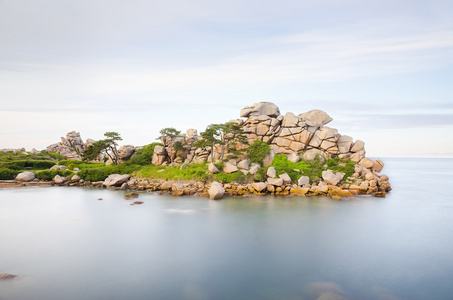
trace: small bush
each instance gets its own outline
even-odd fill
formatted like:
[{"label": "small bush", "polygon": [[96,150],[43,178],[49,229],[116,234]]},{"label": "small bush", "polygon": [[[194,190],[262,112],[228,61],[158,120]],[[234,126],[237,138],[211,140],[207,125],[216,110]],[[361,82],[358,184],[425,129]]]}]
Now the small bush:
[{"label": "small bush", "polygon": [[89,168],[83,169],[77,173],[81,178],[87,181],[102,181],[106,179],[110,174],[130,174],[139,169],[141,167],[137,165],[118,164],[120,165],[111,165],[105,166],[101,168]]},{"label": "small bush", "polygon": [[250,145],[247,149],[247,156],[251,161],[256,163],[263,164],[263,160],[270,151],[271,150],[269,145],[263,141],[259,140],[255,140],[252,145]]},{"label": "small bush", "polygon": [[44,180],[51,180],[57,175],[59,175],[63,177],[69,176],[73,174],[71,171],[67,170],[45,170],[41,171],[35,172],[36,178],[38,178]]},{"label": "small bush", "polygon": [[144,145],[143,149],[137,151],[133,157],[128,161],[126,163],[130,165],[134,164],[139,165],[147,165],[151,164],[151,160],[154,153],[154,150],[155,146],[160,145],[164,145],[156,142],[145,146]]},{"label": "small bush", "polygon": [[0,168],[0,180],[10,180],[15,179],[15,177],[21,172],[14,170],[13,170],[6,168]]},{"label": "small bush", "polygon": [[218,173],[213,175],[213,179],[218,181],[222,181],[226,183],[236,182],[242,184],[243,184],[247,183],[251,181],[253,177],[252,175],[246,175],[241,172],[242,171],[236,171],[238,172],[230,173]]}]

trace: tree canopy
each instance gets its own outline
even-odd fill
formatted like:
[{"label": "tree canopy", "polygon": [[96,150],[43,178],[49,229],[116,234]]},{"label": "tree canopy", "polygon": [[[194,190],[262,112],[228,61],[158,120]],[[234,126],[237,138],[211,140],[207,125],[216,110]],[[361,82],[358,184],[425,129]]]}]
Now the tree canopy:
[{"label": "tree canopy", "polygon": [[115,132],[107,132],[103,134],[106,138],[95,142],[84,150],[82,157],[83,160],[93,160],[97,158],[101,153],[104,153],[110,158],[114,165],[116,165],[119,163],[119,159],[117,147],[118,146],[117,141],[122,140],[119,133]]}]

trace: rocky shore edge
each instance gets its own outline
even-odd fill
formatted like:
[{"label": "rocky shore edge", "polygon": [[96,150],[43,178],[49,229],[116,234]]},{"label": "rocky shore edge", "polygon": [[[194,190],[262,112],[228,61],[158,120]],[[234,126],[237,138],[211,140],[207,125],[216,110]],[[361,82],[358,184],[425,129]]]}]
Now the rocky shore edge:
[{"label": "rocky shore edge", "polygon": [[[338,178],[334,178],[335,174],[327,171],[322,174],[330,180],[332,184],[328,184],[324,180],[323,184],[310,184],[300,180],[297,184],[287,180],[284,175],[273,179],[271,174],[265,182],[256,182],[243,184],[234,182],[230,183],[187,180],[168,180],[149,178],[136,178],[129,175],[112,174],[105,181],[85,181],[76,175],[70,177],[62,177],[57,175],[52,181],[47,181],[36,179],[30,181],[8,180],[0,180],[0,188],[11,188],[32,186],[39,187],[59,186],[76,187],[103,188],[113,190],[119,190],[153,192],[175,196],[197,196],[208,197],[215,200],[220,199],[224,196],[243,197],[258,195],[295,196],[328,196],[336,200],[359,195],[370,195],[376,197],[385,197],[386,193],[391,190],[387,175],[382,175],[379,179],[379,184],[373,180],[364,180],[360,185],[335,183]],[[359,176],[364,175],[360,173],[355,173]],[[360,165],[357,171],[360,171]]]}]

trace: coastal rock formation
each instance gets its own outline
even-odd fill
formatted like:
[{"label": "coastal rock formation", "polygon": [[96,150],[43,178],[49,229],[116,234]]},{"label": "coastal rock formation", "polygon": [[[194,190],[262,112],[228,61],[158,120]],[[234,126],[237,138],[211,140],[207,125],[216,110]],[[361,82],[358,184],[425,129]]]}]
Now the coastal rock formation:
[{"label": "coastal rock formation", "polygon": [[118,150],[118,154],[120,161],[120,162],[124,162],[128,160],[134,155],[136,150],[134,146],[130,145],[122,145]]},{"label": "coastal rock formation", "polygon": [[91,145],[92,143],[91,139],[87,140],[85,144],[81,138],[80,133],[74,131],[67,133],[66,138],[61,137],[61,142],[50,145],[46,148],[47,152],[54,152],[62,155],[68,159],[75,160],[81,160],[79,153],[83,152],[83,151],[88,145],[88,140]]}]

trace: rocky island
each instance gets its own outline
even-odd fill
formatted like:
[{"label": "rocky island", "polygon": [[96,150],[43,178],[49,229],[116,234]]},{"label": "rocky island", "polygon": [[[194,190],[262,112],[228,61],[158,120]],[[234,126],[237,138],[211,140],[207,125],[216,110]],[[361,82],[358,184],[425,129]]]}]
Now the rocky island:
[{"label": "rocky island", "polygon": [[[325,111],[313,110],[296,115],[290,112],[282,115],[278,107],[270,102],[260,102],[240,110],[240,118],[223,124],[212,124],[199,135],[197,130],[189,128],[184,135],[172,128],[161,136],[161,143],[155,143],[142,147],[127,145],[116,148],[116,143],[91,159],[92,163],[82,161],[98,142],[91,139],[83,141],[79,133],[70,131],[60,142],[48,146],[45,152],[60,156],[60,161],[53,163],[49,170],[20,172],[13,178],[0,184],[89,186],[171,193],[175,195],[199,195],[208,196],[212,199],[219,199],[226,195],[235,196],[271,194],[280,195],[328,195],[335,199],[361,194],[383,197],[391,188],[388,177],[380,173],[385,165],[382,161],[366,158],[365,142],[339,133],[337,129],[325,126],[333,120]],[[4,152],[24,152],[24,149],[3,149]]]}]

